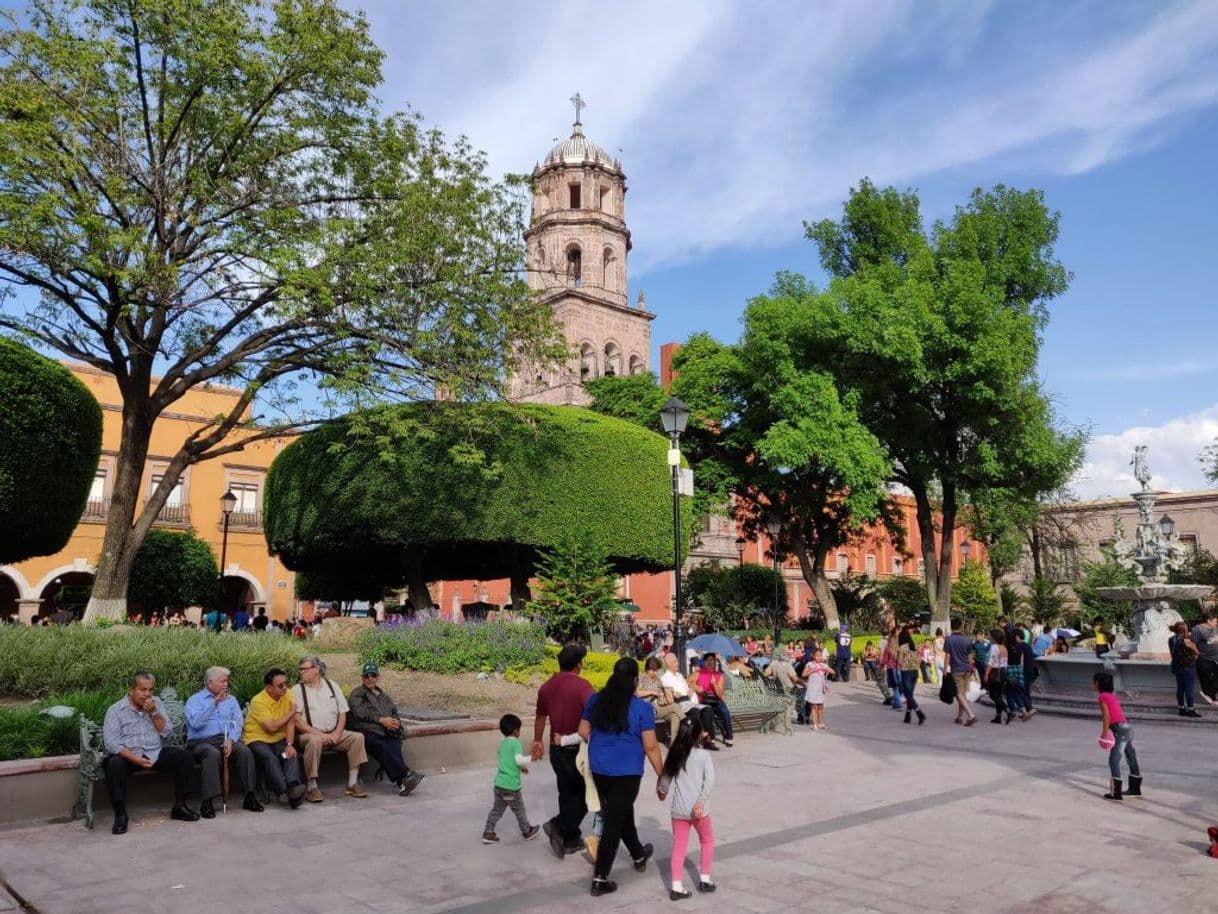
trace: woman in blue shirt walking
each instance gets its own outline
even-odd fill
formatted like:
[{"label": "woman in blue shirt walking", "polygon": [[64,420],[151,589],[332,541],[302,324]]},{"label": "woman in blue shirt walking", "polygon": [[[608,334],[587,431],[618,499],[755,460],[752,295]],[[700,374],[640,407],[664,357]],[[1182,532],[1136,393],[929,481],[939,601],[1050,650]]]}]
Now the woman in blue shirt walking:
[{"label": "woman in blue shirt walking", "polygon": [[603,829],[596,857],[591,894],[597,896],[615,891],[617,884],[608,878],[620,842],[625,844],[636,870],[642,872],[653,853],[653,845],[640,843],[634,816],[634,803],[639,792],[645,757],[649,760],[658,778],[663,772],[662,760],[655,734],[655,714],[651,705],[635,695],[639,669],[637,661],[624,656],[616,662],[611,676],[603,689],[589,698],[583,712],[578,734],[588,743],[589,765],[601,804]]}]

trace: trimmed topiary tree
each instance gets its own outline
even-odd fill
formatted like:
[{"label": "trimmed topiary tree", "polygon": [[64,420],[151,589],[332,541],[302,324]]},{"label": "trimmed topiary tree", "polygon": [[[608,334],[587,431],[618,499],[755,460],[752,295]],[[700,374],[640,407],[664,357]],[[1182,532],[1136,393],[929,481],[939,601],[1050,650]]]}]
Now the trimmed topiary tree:
[{"label": "trimmed topiary tree", "polygon": [[128,585],[128,600],[142,608],[146,617],[152,612],[162,609],[180,610],[190,606],[215,607],[220,600],[219,567],[210,545],[189,532],[154,529],[149,531],[136,555]]},{"label": "trimmed topiary tree", "polygon": [[89,390],[63,366],[10,339],[0,338],[0,389],[3,393],[3,406],[0,410],[0,564],[57,552],[67,543],[81,516],[99,462],[102,430],[102,409]]},{"label": "trimmed topiary tree", "polygon": [[[270,549],[292,569],[365,580],[371,576],[391,586],[407,582],[416,608],[429,601],[424,580],[511,578],[514,603],[528,600],[528,582],[541,552],[555,547],[575,529],[585,530],[618,574],[660,570],[672,564],[671,476],[666,460],[667,441],[660,435],[624,421],[574,407],[434,402],[397,406],[355,415],[307,434],[281,452],[267,475],[263,526]],[[693,518],[684,510],[686,528]]]}]

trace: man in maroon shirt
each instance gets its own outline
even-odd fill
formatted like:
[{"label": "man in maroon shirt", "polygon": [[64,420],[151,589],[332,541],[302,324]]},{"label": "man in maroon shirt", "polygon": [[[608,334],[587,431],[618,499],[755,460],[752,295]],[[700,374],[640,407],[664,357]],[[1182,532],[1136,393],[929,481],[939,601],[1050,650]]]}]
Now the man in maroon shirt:
[{"label": "man in maroon shirt", "polygon": [[580,827],[587,810],[585,799],[585,782],[576,765],[578,742],[563,746],[561,738],[577,733],[584,708],[588,699],[595,691],[591,684],[580,676],[586,649],[577,645],[565,645],[558,654],[559,671],[539,688],[531,756],[536,761],[543,757],[546,722],[550,722],[550,761],[556,777],[559,801],[559,813],[543,825],[554,854],[560,858],[583,849]]}]

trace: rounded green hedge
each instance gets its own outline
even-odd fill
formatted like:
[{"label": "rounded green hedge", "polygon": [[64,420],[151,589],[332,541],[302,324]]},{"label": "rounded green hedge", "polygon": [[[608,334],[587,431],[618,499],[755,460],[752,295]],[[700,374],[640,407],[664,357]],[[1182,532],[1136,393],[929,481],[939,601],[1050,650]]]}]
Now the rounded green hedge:
[{"label": "rounded green hedge", "polygon": [[58,552],[67,542],[81,517],[100,458],[103,411],[91,392],[63,366],[10,339],[0,338],[0,391],[4,400],[0,413],[0,564]]},{"label": "rounded green hedge", "polygon": [[668,568],[672,562],[671,476],[666,461],[667,439],[636,425],[576,407],[430,402],[391,407],[355,416],[304,435],[281,453],[268,472],[263,525],[270,549],[294,570],[354,576],[372,568],[387,582],[416,562],[428,580],[505,577],[531,567],[538,555],[578,528],[588,530],[619,573]]}]

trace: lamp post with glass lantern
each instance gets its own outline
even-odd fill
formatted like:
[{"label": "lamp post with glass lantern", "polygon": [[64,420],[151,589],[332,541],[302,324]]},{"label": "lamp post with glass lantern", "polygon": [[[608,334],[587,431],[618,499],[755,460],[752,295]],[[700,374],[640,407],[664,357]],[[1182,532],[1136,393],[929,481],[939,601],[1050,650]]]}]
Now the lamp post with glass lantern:
[{"label": "lamp post with glass lantern", "polygon": [[679,443],[681,434],[685,431],[690,412],[687,406],[678,398],[672,396],[661,409],[661,418],[663,429],[670,437],[670,447],[667,455],[668,463],[671,468],[673,518],[674,562],[674,647],[677,652],[680,672],[683,676],[687,670],[682,622],[681,565],[680,480],[680,456]]},{"label": "lamp post with glass lantern", "polygon": [[769,515],[766,521],[765,526],[770,538],[770,549],[773,562],[774,580],[774,600],[773,604],[774,628],[772,656],[776,656],[781,640],[781,624],[784,619],[780,609],[779,590],[781,575],[777,544],[777,540],[782,528],[780,519],[775,515]]},{"label": "lamp post with glass lantern", "polygon": [[744,562],[744,553],[747,541],[742,537],[738,537],[735,541],[738,554],[738,565],[743,566]]},{"label": "lamp post with glass lantern", "polygon": [[962,566],[967,564],[971,549],[971,543],[967,540],[963,540],[960,547],[960,550],[962,558]]},{"label": "lamp post with glass lantern", "polygon": [[215,630],[218,634],[221,630],[222,612],[225,601],[223,581],[226,562],[227,542],[230,516],[236,506],[237,498],[229,489],[220,499],[220,504],[222,512],[222,547],[219,574],[219,598],[220,602],[216,609],[215,622]]}]

